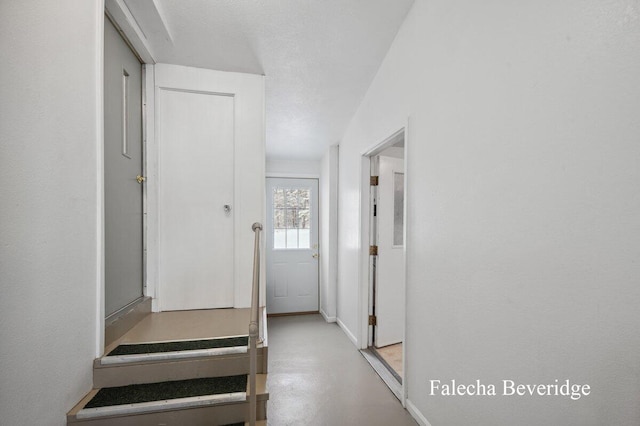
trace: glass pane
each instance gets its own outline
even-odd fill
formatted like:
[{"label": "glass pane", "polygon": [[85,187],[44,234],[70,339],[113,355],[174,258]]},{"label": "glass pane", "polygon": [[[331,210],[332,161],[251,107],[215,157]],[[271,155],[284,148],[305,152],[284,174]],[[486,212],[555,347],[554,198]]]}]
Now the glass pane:
[{"label": "glass pane", "polygon": [[286,248],[286,230],[284,229],[274,229],[274,248],[277,249],[282,249]]},{"label": "glass pane", "polygon": [[300,189],[299,192],[299,206],[302,208],[309,209],[310,207],[310,190],[308,189]]},{"label": "glass pane", "polygon": [[298,227],[302,229],[309,229],[310,227],[310,210],[298,210]]},{"label": "glass pane", "polygon": [[297,248],[306,249],[310,248],[310,229],[299,229],[299,247]]},{"label": "glass pane", "polygon": [[290,229],[294,229],[298,227],[298,216],[297,209],[287,209],[286,212],[286,228]]},{"label": "glass pane", "polygon": [[279,188],[275,188],[277,189],[274,189],[273,200],[273,207],[276,208],[283,208],[285,207],[284,198],[284,193],[283,189]]},{"label": "glass pane", "polygon": [[274,209],[274,221],[273,225],[275,229],[281,229],[286,228],[285,217],[286,210],[284,209]]},{"label": "glass pane", "polygon": [[404,217],[404,173],[394,173],[394,229],[393,244],[397,246],[403,245]]},{"label": "glass pane", "polygon": [[287,207],[297,207],[298,205],[298,190],[294,189],[286,189],[286,203]]},{"label": "glass pane", "polygon": [[310,248],[311,243],[310,227],[311,229],[310,203],[311,189],[277,188],[273,190],[273,216],[274,248],[285,248],[289,249],[304,248]]},{"label": "glass pane", "polygon": [[287,237],[286,248],[290,249],[295,248],[293,249],[298,248],[298,244],[297,237],[298,230],[296,229],[287,229],[286,232]]}]

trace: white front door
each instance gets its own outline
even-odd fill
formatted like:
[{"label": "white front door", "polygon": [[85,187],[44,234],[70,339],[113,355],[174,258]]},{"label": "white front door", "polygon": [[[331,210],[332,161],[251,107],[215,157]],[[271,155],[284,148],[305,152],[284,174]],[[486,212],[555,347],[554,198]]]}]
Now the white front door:
[{"label": "white front door", "polygon": [[404,331],[404,300],[405,290],[403,224],[404,186],[404,159],[380,155],[379,160],[379,177],[377,207],[377,238],[378,254],[376,264],[376,286],[375,297],[376,320],[375,347],[381,347],[402,342]]},{"label": "white front door", "polygon": [[234,217],[236,210],[233,204],[234,196],[234,97],[215,93],[167,89],[162,88],[157,92],[159,109],[157,119],[159,134],[159,257],[161,310],[180,310],[234,307]]},{"label": "white front door", "polygon": [[267,297],[266,306],[268,314],[304,312],[317,312],[319,308],[318,279],[318,210],[318,179],[268,178],[266,187],[267,213],[266,229]]}]

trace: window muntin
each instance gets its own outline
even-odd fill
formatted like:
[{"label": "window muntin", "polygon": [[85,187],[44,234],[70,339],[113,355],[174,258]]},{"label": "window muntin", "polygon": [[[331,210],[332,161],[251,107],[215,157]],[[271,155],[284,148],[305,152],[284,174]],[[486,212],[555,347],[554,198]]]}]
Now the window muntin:
[{"label": "window muntin", "polygon": [[310,200],[311,188],[274,188],[272,195],[273,199],[273,249],[309,249],[311,246],[311,219]]}]

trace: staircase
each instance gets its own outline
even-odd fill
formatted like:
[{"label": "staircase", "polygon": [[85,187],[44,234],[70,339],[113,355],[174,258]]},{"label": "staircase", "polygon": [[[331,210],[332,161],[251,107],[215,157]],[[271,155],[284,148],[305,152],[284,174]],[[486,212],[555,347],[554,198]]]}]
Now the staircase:
[{"label": "staircase", "polygon": [[[249,310],[226,310],[212,311],[192,311],[182,314],[175,312],[152,314],[129,333],[107,348],[104,356],[94,361],[94,388],[67,415],[67,425],[88,426],[203,425],[242,425],[250,420],[248,335],[225,335],[202,338],[177,339],[157,341],[153,331],[144,330],[159,326],[166,328],[167,321],[177,318],[192,324],[199,322],[193,316],[200,315],[208,320],[217,315],[229,317],[231,311],[236,311],[233,316],[242,319],[237,327],[247,329]],[[266,323],[263,311],[263,341],[257,345],[256,382],[256,412],[257,424],[265,424],[268,393],[266,388],[267,368],[267,358]],[[225,332],[231,331],[227,323]]]},{"label": "staircase", "polygon": [[222,425],[265,424],[268,395],[266,387],[267,363],[267,342],[266,311],[259,309],[260,250],[259,236],[263,226],[256,222],[251,226],[255,236],[251,309],[232,309],[162,312],[148,315],[122,337],[105,347],[105,355],[94,361],[94,388],[67,415],[67,424],[81,426],[158,426],[181,425],[199,426]]}]

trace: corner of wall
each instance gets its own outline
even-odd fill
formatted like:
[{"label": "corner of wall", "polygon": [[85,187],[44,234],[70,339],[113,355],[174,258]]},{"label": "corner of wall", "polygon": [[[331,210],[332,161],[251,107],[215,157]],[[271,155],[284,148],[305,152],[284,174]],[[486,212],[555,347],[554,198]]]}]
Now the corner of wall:
[{"label": "corner of wall", "polygon": [[336,318],[336,322],[351,341],[357,348],[358,346],[358,342],[356,337],[341,320],[340,318]]},{"label": "corner of wall", "polygon": [[329,316],[321,307],[320,312],[320,313],[323,317],[327,323],[335,323],[337,320],[338,319],[334,316]]}]

